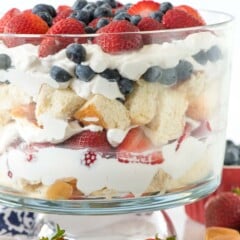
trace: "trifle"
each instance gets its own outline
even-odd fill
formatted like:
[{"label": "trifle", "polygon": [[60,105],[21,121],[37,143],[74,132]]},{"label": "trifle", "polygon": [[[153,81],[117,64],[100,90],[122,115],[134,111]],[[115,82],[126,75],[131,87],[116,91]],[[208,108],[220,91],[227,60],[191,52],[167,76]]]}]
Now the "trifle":
[{"label": "trifle", "polygon": [[208,22],[208,12],[200,14],[196,9],[186,5],[174,5],[169,2],[140,1],[133,4],[125,4],[112,0],[92,2],[78,0],[71,6],[65,5],[53,6],[40,3],[27,10],[11,9],[3,15],[0,21],[1,40],[0,48],[0,184],[3,192],[14,191],[17,195],[51,200],[126,199],[154,196],[163,196],[191,190],[198,186],[213,182],[217,185],[220,176],[224,151],[229,75],[230,17],[225,16],[224,20],[215,13],[214,20],[218,23]]}]

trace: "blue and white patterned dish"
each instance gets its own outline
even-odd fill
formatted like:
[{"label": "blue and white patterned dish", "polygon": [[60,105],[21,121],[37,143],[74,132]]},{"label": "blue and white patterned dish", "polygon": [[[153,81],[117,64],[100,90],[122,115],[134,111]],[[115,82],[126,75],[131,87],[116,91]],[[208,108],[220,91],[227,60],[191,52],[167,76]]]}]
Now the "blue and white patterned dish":
[{"label": "blue and white patterned dish", "polygon": [[33,234],[35,223],[36,225],[36,218],[37,214],[30,212],[4,207],[0,207],[0,236],[3,235],[13,236],[18,235],[27,235],[29,236]]}]

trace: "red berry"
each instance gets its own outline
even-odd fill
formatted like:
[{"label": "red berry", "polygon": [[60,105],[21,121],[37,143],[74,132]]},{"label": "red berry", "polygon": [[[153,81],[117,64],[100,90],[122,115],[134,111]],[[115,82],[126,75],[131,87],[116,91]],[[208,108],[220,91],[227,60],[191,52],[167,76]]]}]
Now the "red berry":
[{"label": "red berry", "polygon": [[127,163],[133,163],[154,164],[159,164],[163,162],[163,158],[161,152],[155,151],[157,152],[145,153],[143,152],[148,151],[153,149],[153,148],[152,144],[148,138],[145,135],[142,129],[138,128],[134,128],[129,131],[129,132],[122,143],[118,146],[117,151],[117,157],[120,162]]},{"label": "red berry", "polygon": [[181,5],[174,8],[180,10],[181,10],[186,12],[192,16],[196,19],[200,21],[203,24],[201,25],[205,25],[205,21],[204,20],[197,10],[187,5]]},{"label": "red berry", "polygon": [[150,1],[140,1],[135,4],[134,4],[128,9],[128,13],[131,15],[139,15],[143,17],[147,17],[148,16],[152,13],[158,11],[160,8],[160,4],[158,2]]},{"label": "red berry", "polygon": [[[27,12],[23,12],[14,16],[5,24],[4,29],[4,33],[19,34],[43,34],[47,32],[48,30],[48,26],[46,22],[43,19],[36,15],[32,13]],[[5,45],[9,47],[14,47],[25,43],[29,43],[38,44],[38,40],[39,39],[26,37],[27,38],[19,37],[5,37],[4,40]]]},{"label": "red berry", "polygon": [[72,9],[69,5],[59,5],[56,10],[57,13],[61,12],[65,10]]},{"label": "red berry", "polygon": [[215,226],[232,228],[238,230],[240,230],[240,197],[238,194],[231,192],[222,192],[212,197],[206,202],[205,209],[205,223],[207,227]]},{"label": "red berry", "polygon": [[74,136],[67,140],[63,143],[63,146],[67,148],[77,149],[86,148],[97,150],[101,152],[111,151],[111,147],[107,140],[106,133],[105,131],[98,132],[94,132],[87,130],[88,131],[84,131]]},{"label": "red berry", "polygon": [[113,19],[110,17],[99,17],[94,19],[87,25],[93,28],[94,29],[96,29],[98,21],[103,18],[106,19],[108,19],[110,21]]},{"label": "red berry", "polygon": [[118,20],[120,21],[115,21],[111,22],[107,25],[98,30],[97,33],[99,34],[94,40],[94,42],[100,46],[104,52],[111,53],[120,53],[125,51],[136,50],[142,47],[142,38],[140,34],[138,34],[139,30],[138,28],[128,21],[126,20]]},{"label": "red berry", "polygon": [[1,19],[0,20],[0,33],[3,33],[5,25],[9,22],[11,18],[21,13],[19,9],[15,8],[13,8],[11,9],[5,13]]},{"label": "red berry", "polygon": [[68,18],[73,11],[71,8],[70,9],[66,9],[62,10],[59,12],[58,12],[56,16],[53,20],[53,25],[59,21],[63,19],[64,19]]},{"label": "red berry", "polygon": [[56,23],[50,28],[49,29],[46,34],[50,35],[54,35],[52,37],[50,36],[43,39],[39,47],[39,56],[42,57],[46,57],[46,56],[54,54],[62,49],[67,47],[70,44],[74,42],[80,43],[84,43],[86,42],[86,38],[85,37],[81,37],[77,38],[76,36],[72,37],[67,37],[55,36],[56,35],[61,34],[70,34],[68,35],[75,34],[73,35],[80,34],[85,34],[84,25],[79,21],[75,19],[71,18],[67,18],[61,20]]},{"label": "red berry", "polygon": [[82,162],[83,164],[89,167],[97,160],[97,157],[95,153],[91,151],[88,151],[86,154],[85,152],[84,159]]},{"label": "red berry", "polygon": [[164,27],[169,29],[180,28],[193,27],[205,25],[203,23],[185,11],[180,10],[175,8],[174,8],[172,9],[171,9],[163,16],[162,21]]}]

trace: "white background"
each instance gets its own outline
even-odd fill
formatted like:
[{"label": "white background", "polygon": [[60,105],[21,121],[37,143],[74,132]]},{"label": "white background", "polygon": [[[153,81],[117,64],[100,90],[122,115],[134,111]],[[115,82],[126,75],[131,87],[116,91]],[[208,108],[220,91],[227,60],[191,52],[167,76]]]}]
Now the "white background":
[{"label": "white background", "polygon": [[[227,138],[232,138],[235,142],[240,143],[240,78],[238,69],[240,69],[240,62],[237,57],[240,57],[240,22],[239,5],[240,5],[238,0],[229,0],[225,1],[215,0],[173,0],[172,3],[177,4],[188,4],[194,6],[198,8],[216,10],[220,11],[227,12],[235,16],[236,21],[235,36],[235,41],[233,55],[232,76],[231,80],[230,101],[228,119],[228,123]],[[170,216],[172,216],[179,235],[179,239],[189,240],[192,239],[198,240],[203,239],[204,227],[188,219],[184,213],[183,208],[177,208],[169,210]],[[74,1],[70,0],[63,1],[51,0],[43,0],[39,1],[35,0],[28,0],[24,1],[16,0],[10,0],[6,1],[2,1],[1,6],[1,11],[3,12],[13,6],[17,7],[23,10],[32,6],[37,3],[59,4],[66,3],[71,6]],[[127,0],[123,1],[126,2]]]}]

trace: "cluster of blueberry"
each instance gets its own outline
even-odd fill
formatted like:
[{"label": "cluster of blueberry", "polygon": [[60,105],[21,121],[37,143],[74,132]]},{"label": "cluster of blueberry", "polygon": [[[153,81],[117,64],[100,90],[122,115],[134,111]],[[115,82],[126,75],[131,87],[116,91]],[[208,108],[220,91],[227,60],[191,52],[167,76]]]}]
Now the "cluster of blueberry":
[{"label": "cluster of blueberry", "polygon": [[[86,50],[83,45],[75,43],[69,45],[66,49],[66,54],[67,58],[76,63],[75,74],[77,78],[81,81],[88,82],[92,80],[97,73],[92,70],[90,66],[82,64],[82,62],[86,60]],[[117,69],[107,69],[100,73],[99,74],[100,76],[106,79],[110,82],[117,82],[120,91],[123,95],[127,95],[131,93],[133,91],[134,85],[134,81],[131,80],[123,77],[120,74]],[[51,69],[50,74],[51,77],[58,82],[61,83],[70,81],[73,76],[64,69],[58,66],[54,65]]]},{"label": "cluster of blueberry", "polygon": [[224,165],[239,165],[240,167],[240,146],[235,144],[233,141],[229,140],[227,140],[226,143],[226,148],[225,152]]},{"label": "cluster of blueberry", "polygon": [[222,56],[221,50],[220,50],[218,46],[215,45],[206,51],[202,50],[197,53],[198,54],[193,55],[193,57],[196,61],[202,65],[208,64],[207,63],[208,61],[213,62],[215,62],[219,60]]}]

